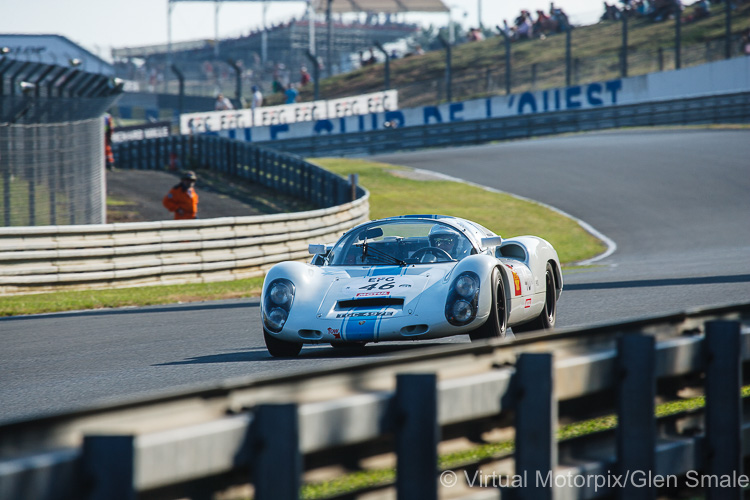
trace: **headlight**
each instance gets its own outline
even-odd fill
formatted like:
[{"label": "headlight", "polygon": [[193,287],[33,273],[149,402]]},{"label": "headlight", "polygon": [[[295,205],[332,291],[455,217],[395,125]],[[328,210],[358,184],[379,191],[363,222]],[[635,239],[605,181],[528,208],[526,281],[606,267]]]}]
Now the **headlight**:
[{"label": "headlight", "polygon": [[458,322],[463,323],[468,322],[471,318],[473,314],[473,309],[470,303],[469,303],[464,300],[459,300],[454,303],[453,308],[453,319]]},{"label": "headlight", "polygon": [[269,297],[271,301],[275,304],[280,305],[284,305],[290,302],[292,295],[292,291],[290,287],[286,282],[279,281],[274,283],[271,287],[269,291]]},{"label": "headlight", "polygon": [[284,310],[279,307],[272,309],[266,318],[268,326],[275,331],[280,331],[285,323],[288,317],[288,313]]},{"label": "headlight", "polygon": [[450,287],[446,301],[445,310],[445,316],[449,323],[455,326],[463,326],[468,324],[476,318],[480,283],[478,275],[470,271],[466,271],[457,276]]},{"label": "headlight", "polygon": [[472,298],[476,291],[478,287],[478,283],[475,278],[468,274],[463,274],[455,281],[455,289],[457,293],[463,297]]},{"label": "headlight", "polygon": [[286,279],[278,279],[271,282],[266,289],[263,304],[263,319],[265,327],[271,332],[277,333],[281,331],[289,316],[291,307],[294,299],[295,288],[292,282]]}]

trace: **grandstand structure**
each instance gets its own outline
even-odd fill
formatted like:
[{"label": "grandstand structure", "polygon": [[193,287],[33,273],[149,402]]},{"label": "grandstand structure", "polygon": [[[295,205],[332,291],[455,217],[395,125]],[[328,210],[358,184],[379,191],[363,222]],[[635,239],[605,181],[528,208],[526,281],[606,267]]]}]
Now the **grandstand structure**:
[{"label": "grandstand structure", "polygon": [[[240,62],[243,71],[244,86],[257,84],[269,90],[274,76],[280,77],[283,83],[294,82],[302,66],[312,66],[306,54],[311,42],[309,19],[293,21],[268,29],[265,34],[259,31],[242,37],[220,40],[217,58],[215,40],[202,40],[172,44],[171,63],[176,65],[188,81],[188,94],[200,95],[220,91],[232,95],[234,91],[234,71],[228,61]],[[384,44],[406,38],[416,33],[419,28],[416,24],[392,23],[379,24],[349,24],[335,23],[332,42],[333,74],[351,70],[361,51],[365,57],[375,42]],[[166,45],[133,48],[112,49],[118,76],[125,79],[138,81],[142,91],[148,89],[168,93],[175,92],[174,82],[166,83],[175,76],[169,74],[169,53]],[[324,45],[328,24],[316,21],[314,39],[317,45]],[[324,58],[318,57],[321,70],[325,73]],[[326,50],[317,50],[315,54],[323,54]]]},{"label": "grandstand structure", "polygon": [[[275,26],[267,26],[242,37],[226,39],[213,39],[178,42],[142,47],[113,49],[112,53],[118,77],[138,82],[142,92],[178,93],[175,67],[185,78],[187,95],[214,95],[221,92],[231,97],[237,94],[249,96],[252,85],[259,85],[264,92],[270,92],[274,79],[282,84],[299,82],[299,69],[317,64],[321,78],[350,70],[378,51],[370,52],[377,44],[386,44],[407,38],[417,33],[419,25],[396,21],[398,14],[409,12],[450,12],[441,0],[360,0],[353,2],[346,0],[318,0],[314,8],[310,8],[302,19],[293,19]],[[343,22],[341,14],[358,13],[357,19],[352,22]],[[236,84],[237,72],[241,72],[240,84]],[[201,0],[169,0],[170,8],[173,2]],[[256,0],[219,0],[224,1],[260,1]],[[318,16],[315,12],[324,12],[326,16]]]}]

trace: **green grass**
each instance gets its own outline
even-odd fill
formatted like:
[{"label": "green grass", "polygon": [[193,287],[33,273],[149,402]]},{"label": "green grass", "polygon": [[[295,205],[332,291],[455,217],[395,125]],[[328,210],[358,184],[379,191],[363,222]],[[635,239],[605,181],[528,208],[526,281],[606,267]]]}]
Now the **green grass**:
[{"label": "green grass", "polygon": [[[591,257],[603,251],[603,245],[573,221],[534,203],[520,200],[509,195],[494,193],[458,182],[442,181],[416,181],[392,175],[395,169],[407,173],[409,169],[359,160],[341,159],[315,159],[317,163],[341,175],[359,173],[360,183],[370,191],[371,219],[413,213],[437,213],[462,217],[476,221],[505,237],[527,234],[537,235],[549,240],[558,251],[561,261],[569,263]],[[0,297],[0,316],[9,316],[128,306],[138,306],[259,296],[263,279],[256,279],[203,284],[137,287],[116,289],[46,293]],[[112,208],[125,207],[121,200],[108,200]]]},{"label": "green grass", "polygon": [[329,158],[320,158],[313,161],[327,169],[344,176],[351,173],[359,174],[360,184],[370,190],[371,219],[406,214],[425,214],[436,213],[460,217],[475,221],[505,237],[510,237],[531,234],[547,239],[555,247],[562,263],[570,263],[592,257],[604,251],[603,244],[584,230],[574,221],[535,203],[528,202],[506,194],[499,194],[461,183],[448,181],[418,181],[395,176],[390,172],[400,169],[389,165],[360,160]]},{"label": "green grass", "polygon": [[163,304],[221,299],[252,297],[260,295],[263,278],[259,277],[234,281],[199,284],[170,285],[99,290],[72,291],[6,296],[0,297],[0,316],[10,316],[119,307],[156,305]]}]

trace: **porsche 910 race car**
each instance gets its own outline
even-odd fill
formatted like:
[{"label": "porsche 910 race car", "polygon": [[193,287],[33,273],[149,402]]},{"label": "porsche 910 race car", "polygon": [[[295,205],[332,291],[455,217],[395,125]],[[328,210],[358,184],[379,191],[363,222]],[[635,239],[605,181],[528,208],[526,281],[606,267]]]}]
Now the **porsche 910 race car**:
[{"label": "porsche 910 race car", "polygon": [[455,217],[436,215],[406,215],[367,222],[348,231],[333,245],[310,245],[311,263],[283,262],[272,267],[266,275],[261,296],[261,313],[266,346],[273,357],[291,357],[299,354],[303,344],[329,343],[335,347],[386,341],[432,339],[468,333],[472,340],[505,337],[509,326],[515,332],[551,328],[555,326],[557,302],[563,287],[559,258],[551,244],[536,236],[523,236],[505,240],[477,223]]}]

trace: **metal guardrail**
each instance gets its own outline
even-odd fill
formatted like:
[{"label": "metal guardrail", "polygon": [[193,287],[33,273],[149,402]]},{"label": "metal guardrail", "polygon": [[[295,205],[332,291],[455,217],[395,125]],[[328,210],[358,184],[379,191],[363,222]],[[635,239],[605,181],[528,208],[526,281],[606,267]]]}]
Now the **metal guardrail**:
[{"label": "metal guardrail", "polygon": [[588,109],[582,110],[527,114],[510,117],[494,118],[382,130],[360,133],[325,135],[265,142],[259,144],[308,157],[321,156],[373,155],[430,147],[448,147],[538,136],[626,127],[727,123],[750,123],[750,93],[732,94]]},{"label": "metal guardrail", "polygon": [[262,185],[284,194],[298,197],[322,208],[327,208],[346,203],[365,195],[365,190],[357,186],[354,197],[351,185],[346,179],[310,163],[295,155],[258,146],[250,143],[208,135],[180,135],[113,144],[113,150],[118,168],[157,170],[200,167],[227,174]]},{"label": "metal guardrail", "polygon": [[[742,365],[750,363],[750,303],[592,328],[526,335],[511,343],[491,342],[435,347],[349,367],[229,383],[98,408],[0,425],[0,498],[50,499],[67,498],[97,499],[166,498],[201,495],[238,482],[253,483],[255,499],[297,499],[305,468],[356,463],[363,458],[395,451],[397,499],[436,499],[440,489],[450,488],[455,470],[438,478],[437,449],[441,440],[475,435],[489,429],[503,429],[515,436],[515,452],[495,458],[491,465],[481,460],[460,466],[485,475],[484,486],[503,477],[527,478],[514,492],[521,498],[595,498],[617,495],[621,498],[652,497],[658,486],[655,476],[665,478],[661,486],[685,486],[685,481],[742,475],[742,459],[750,454],[750,421],[742,419]],[[618,415],[618,429],[557,442],[556,432],[560,422],[576,422],[602,413]],[[655,419],[655,399],[675,400],[684,387],[702,390],[706,397],[705,409]],[[723,490],[719,481],[709,479],[708,490],[714,493],[740,492],[738,488]],[[468,487],[474,472],[463,474],[466,498],[478,491]]]}]

